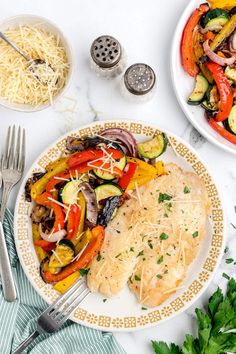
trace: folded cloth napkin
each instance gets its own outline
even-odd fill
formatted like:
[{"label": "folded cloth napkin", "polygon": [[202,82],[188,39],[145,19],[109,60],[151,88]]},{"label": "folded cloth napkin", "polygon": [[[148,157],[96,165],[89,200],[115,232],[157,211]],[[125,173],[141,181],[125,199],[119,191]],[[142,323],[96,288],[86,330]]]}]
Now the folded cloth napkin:
[{"label": "folded cloth napkin", "polygon": [[[0,287],[0,354],[8,354],[15,350],[19,344],[33,332],[36,328],[36,321],[41,312],[48,306],[39,296],[28,281],[19,263],[14,245],[13,234],[13,214],[7,209],[3,226],[7,243],[9,254],[17,289],[17,300],[13,303],[6,302],[3,297],[1,284]],[[112,334],[88,328],[74,323],[68,320],[59,331],[52,334],[41,334],[24,352],[24,354],[28,353],[33,354],[69,354],[125,354],[124,350],[117,342]]]}]

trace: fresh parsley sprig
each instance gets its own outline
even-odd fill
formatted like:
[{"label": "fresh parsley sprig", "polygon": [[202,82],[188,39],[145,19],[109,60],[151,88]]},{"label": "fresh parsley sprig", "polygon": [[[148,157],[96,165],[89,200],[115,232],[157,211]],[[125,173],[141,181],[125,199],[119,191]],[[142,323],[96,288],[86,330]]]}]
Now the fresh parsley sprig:
[{"label": "fresh parsley sprig", "polygon": [[152,345],[153,349],[156,354],[226,354],[227,352],[236,353],[236,332],[235,334],[236,326],[236,282],[232,277],[228,283],[226,295],[224,296],[220,288],[210,297],[207,309],[203,311],[197,308],[195,310],[197,318],[198,332],[198,337],[194,338],[190,335],[186,335],[182,348],[172,343],[169,345],[161,341],[152,341]]}]

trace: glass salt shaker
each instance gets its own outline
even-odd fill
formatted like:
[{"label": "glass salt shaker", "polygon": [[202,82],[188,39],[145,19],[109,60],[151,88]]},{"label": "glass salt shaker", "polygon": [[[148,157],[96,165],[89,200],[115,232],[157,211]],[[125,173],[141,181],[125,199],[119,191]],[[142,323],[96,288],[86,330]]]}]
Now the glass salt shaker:
[{"label": "glass salt shaker", "polygon": [[121,46],[118,40],[111,36],[107,35],[103,35],[94,40],[91,46],[90,50],[91,58],[90,60],[92,69],[96,72],[98,76],[108,79],[114,78],[119,75],[124,71],[126,64],[126,57],[124,49]]},{"label": "glass salt shaker", "polygon": [[131,100],[135,102],[145,102],[151,99],[155,93],[156,85],[156,77],[155,73],[152,68],[148,65],[143,63],[137,63],[130,66],[126,71],[122,79],[121,87],[121,91],[124,97]]}]

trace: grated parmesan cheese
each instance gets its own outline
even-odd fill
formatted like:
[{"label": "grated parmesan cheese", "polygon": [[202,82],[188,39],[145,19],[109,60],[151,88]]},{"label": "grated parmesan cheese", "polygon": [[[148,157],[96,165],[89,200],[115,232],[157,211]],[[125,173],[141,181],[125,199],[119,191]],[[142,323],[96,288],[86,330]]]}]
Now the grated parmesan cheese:
[{"label": "grated parmesan cheese", "polygon": [[[60,39],[45,30],[38,25],[32,26],[25,25],[7,29],[4,34],[30,58],[33,60],[40,59],[44,61],[46,65],[39,65],[37,69],[41,72],[34,72],[34,70],[30,70],[30,65],[27,61],[2,39],[0,39],[0,97],[4,99],[10,103],[23,104],[37,107],[48,102],[52,103],[54,98],[62,89],[65,85],[69,68],[68,59],[64,48],[60,44]],[[43,78],[40,80],[36,76]]]}]

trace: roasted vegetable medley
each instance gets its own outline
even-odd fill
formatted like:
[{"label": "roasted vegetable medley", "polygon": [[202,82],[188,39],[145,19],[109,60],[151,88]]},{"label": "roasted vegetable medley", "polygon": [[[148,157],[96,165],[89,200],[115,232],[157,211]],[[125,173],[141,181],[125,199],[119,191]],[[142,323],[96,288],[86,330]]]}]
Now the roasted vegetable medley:
[{"label": "roasted vegetable medley", "polygon": [[105,237],[105,230],[110,220],[114,218],[117,210],[126,199],[130,198],[130,192],[149,182],[157,176],[164,173],[164,162],[155,160],[166,150],[167,140],[165,134],[159,133],[151,140],[138,145],[133,135],[122,128],[105,129],[99,136],[81,138],[75,137],[68,137],[66,143],[66,149],[62,157],[48,164],[44,173],[36,173],[28,180],[25,189],[25,196],[28,201],[33,201],[34,205],[31,212],[33,240],[40,263],[40,274],[45,282],[54,284],[55,289],[63,293],[82,275],[87,273],[90,261],[95,257],[99,257],[99,253]]},{"label": "roasted vegetable medley", "polygon": [[192,13],[185,26],[183,33],[181,45],[181,57],[184,70],[191,76],[195,78],[195,86],[191,94],[188,99],[188,103],[192,105],[200,105],[204,108],[209,125],[220,135],[232,143],[236,145],[236,5],[235,0],[214,0],[211,5],[207,3],[203,3]]}]

